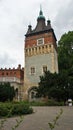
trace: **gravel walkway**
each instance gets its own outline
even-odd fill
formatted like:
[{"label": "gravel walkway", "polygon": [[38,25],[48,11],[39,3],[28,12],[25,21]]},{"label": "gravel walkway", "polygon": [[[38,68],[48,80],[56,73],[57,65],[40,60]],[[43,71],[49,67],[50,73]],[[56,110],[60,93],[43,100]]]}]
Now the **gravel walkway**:
[{"label": "gravel walkway", "polygon": [[[54,130],[73,130],[73,107],[65,106],[67,107],[33,107],[34,111],[34,113],[29,115],[24,116],[24,120],[23,121],[20,125],[16,130],[50,130],[48,123],[49,122],[53,121],[54,118],[55,120],[56,114],[60,112],[60,108],[64,109],[63,110],[63,113],[58,121],[59,126],[56,126]],[[12,130],[11,127],[13,127],[15,125],[16,121],[16,119],[19,117],[14,117],[16,118],[9,118],[5,124],[5,126],[3,130]]]}]

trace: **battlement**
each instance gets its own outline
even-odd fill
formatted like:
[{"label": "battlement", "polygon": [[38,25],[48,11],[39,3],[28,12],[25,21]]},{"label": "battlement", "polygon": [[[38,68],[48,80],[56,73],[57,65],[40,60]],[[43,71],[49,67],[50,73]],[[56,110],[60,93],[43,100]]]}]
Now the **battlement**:
[{"label": "battlement", "polygon": [[8,70],[6,71],[11,70],[17,70],[18,69],[23,70],[25,68],[22,67],[21,69],[21,64],[19,64],[17,68],[13,67],[14,68],[8,68],[4,67],[6,68],[1,68],[0,71],[3,70]]},{"label": "battlement", "polygon": [[24,68],[21,68],[21,67],[20,63],[17,68],[3,68],[5,69],[1,68],[0,71],[0,77],[16,77],[23,80],[24,78]]},{"label": "battlement", "polygon": [[38,55],[40,54],[44,54],[51,53],[54,51],[54,48],[52,44],[44,44],[44,45],[32,47],[29,47],[25,49],[25,56],[30,56],[28,57]]}]

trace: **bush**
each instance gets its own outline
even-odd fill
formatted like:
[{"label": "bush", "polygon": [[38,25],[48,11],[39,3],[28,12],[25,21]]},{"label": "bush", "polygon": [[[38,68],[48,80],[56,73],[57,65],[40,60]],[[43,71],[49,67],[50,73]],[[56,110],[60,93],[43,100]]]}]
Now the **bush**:
[{"label": "bush", "polygon": [[14,115],[18,115],[29,114],[33,112],[32,108],[30,108],[28,104],[21,103],[19,104],[14,104],[13,107],[12,114]]},{"label": "bush", "polygon": [[46,104],[48,106],[64,106],[64,102],[59,102],[51,99],[50,98]]},{"label": "bush", "polygon": [[34,106],[46,106],[45,102],[41,101],[37,102],[38,101],[33,101],[29,103],[31,104],[29,105]]},{"label": "bush", "polygon": [[9,117],[18,115],[19,117],[19,115],[30,114],[34,111],[33,110],[29,105],[30,104],[20,103],[0,103],[0,117]]},{"label": "bush", "polygon": [[9,115],[8,114],[8,110],[4,105],[0,105],[0,117],[5,116]]},{"label": "bush", "polygon": [[9,84],[11,83],[3,83],[5,84],[0,83],[0,101],[3,102],[8,101],[12,101],[15,96],[15,92],[14,87]]},{"label": "bush", "polygon": [[37,102],[35,101],[30,102],[30,105],[33,106],[64,106],[64,102],[59,102],[52,99],[50,99],[46,102],[42,101]]}]

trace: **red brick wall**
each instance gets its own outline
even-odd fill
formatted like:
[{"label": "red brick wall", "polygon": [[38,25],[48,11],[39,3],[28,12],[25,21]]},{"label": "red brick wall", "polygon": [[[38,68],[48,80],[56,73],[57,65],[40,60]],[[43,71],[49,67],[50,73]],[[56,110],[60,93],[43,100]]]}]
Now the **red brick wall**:
[{"label": "red brick wall", "polygon": [[24,69],[22,68],[21,70],[20,68],[14,69],[16,68],[10,69],[11,68],[8,69],[4,68],[6,69],[1,68],[0,71],[0,77],[16,77],[23,80],[24,78]]},{"label": "red brick wall", "polygon": [[44,38],[44,44],[45,44],[49,43],[47,44],[52,43],[55,45],[55,41],[56,42],[54,37],[51,31],[50,33],[46,33],[38,35],[27,37],[26,36],[25,43],[25,48],[35,46],[37,46],[37,39],[42,38]]}]

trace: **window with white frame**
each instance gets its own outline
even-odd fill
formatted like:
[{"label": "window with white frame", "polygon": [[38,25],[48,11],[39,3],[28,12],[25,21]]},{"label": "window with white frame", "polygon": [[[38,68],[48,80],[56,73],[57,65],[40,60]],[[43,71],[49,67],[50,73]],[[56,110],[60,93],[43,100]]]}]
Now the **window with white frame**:
[{"label": "window with white frame", "polygon": [[41,39],[37,39],[37,45],[41,45],[44,44],[44,38],[39,38]]}]

